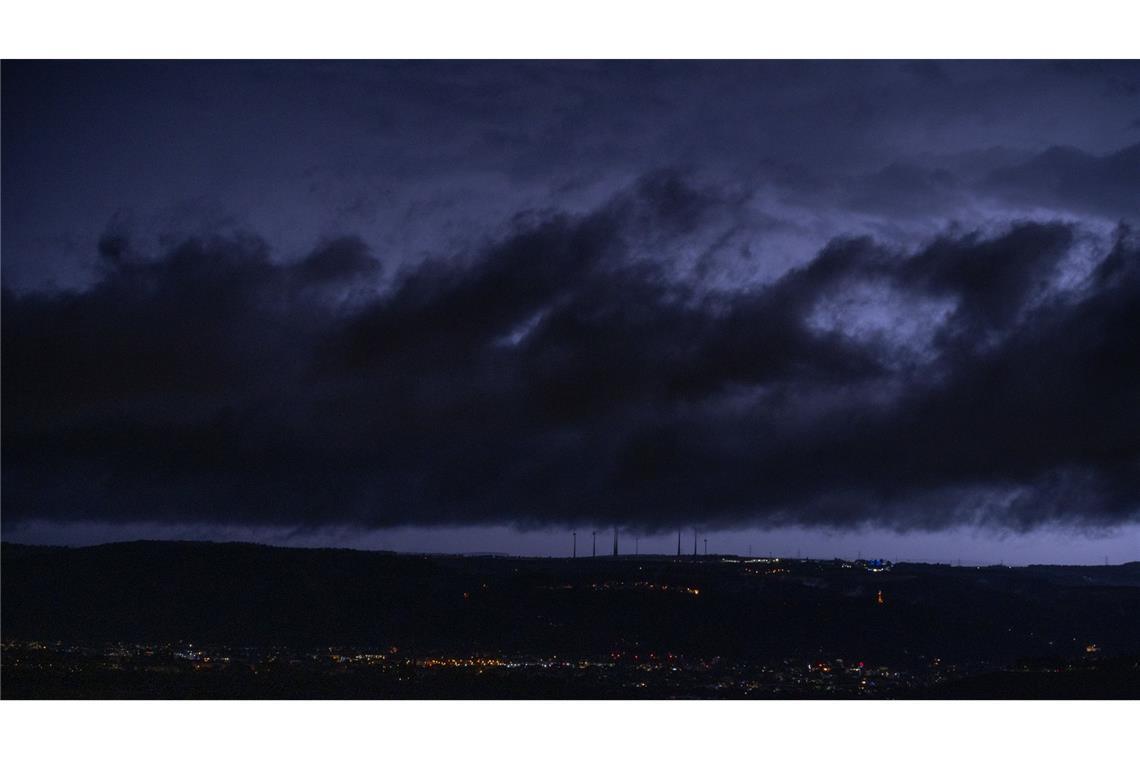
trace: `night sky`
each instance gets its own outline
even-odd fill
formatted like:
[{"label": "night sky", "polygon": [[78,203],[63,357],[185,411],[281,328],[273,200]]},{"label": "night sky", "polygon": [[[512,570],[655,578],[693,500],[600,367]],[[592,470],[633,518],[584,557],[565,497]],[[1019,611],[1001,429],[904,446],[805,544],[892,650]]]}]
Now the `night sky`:
[{"label": "night sky", "polygon": [[1140,560],[1140,64],[1133,62],[4,62],[2,69],[2,526],[4,539],[74,544],[139,537],[224,539],[423,550],[566,554],[576,527],[580,554],[592,530],[622,529],[624,550],[675,551],[677,528],[709,536],[709,551],[1012,562]]}]

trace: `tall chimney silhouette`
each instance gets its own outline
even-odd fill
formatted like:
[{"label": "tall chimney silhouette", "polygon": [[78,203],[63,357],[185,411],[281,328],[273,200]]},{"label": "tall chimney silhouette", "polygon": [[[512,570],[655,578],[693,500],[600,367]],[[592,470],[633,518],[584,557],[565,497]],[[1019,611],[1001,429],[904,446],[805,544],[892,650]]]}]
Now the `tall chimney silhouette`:
[{"label": "tall chimney silhouette", "polygon": [[597,532],[595,529],[592,533],[592,557],[596,557],[596,536]]},{"label": "tall chimney silhouette", "polygon": [[698,553],[697,546],[698,548],[698,534],[696,529],[694,529],[694,545],[693,556],[696,557]]},{"label": "tall chimney silhouette", "polygon": [[613,542],[613,556],[618,556],[618,530],[616,526],[614,527]]},{"label": "tall chimney silhouette", "polygon": [[572,530],[572,558],[576,558],[576,530]]},{"label": "tall chimney silhouette", "polygon": [[678,558],[681,556],[681,546],[682,532],[679,528],[678,532],[677,553]]}]

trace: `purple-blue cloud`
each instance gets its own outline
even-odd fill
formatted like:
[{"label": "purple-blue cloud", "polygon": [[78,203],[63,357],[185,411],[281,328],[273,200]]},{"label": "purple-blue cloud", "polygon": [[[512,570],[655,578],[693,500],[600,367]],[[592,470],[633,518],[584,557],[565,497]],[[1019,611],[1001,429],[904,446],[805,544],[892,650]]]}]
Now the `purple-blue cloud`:
[{"label": "purple-blue cloud", "polygon": [[1022,532],[1047,525],[1092,528],[1135,524],[1140,516],[1140,246],[1140,160],[1133,122],[1140,106],[1140,66],[1032,62],[60,63],[7,62],[3,69],[3,517],[6,533],[20,525],[70,522],[267,527],[619,524],[650,533],[684,524],[941,529],[974,524]]},{"label": "purple-blue cloud", "polygon": [[[730,291],[697,289],[636,249],[646,234],[691,235],[705,212],[721,203],[675,177],[642,181],[590,214],[539,216],[471,257],[438,259],[404,270],[387,288],[314,294],[313,287],[375,279],[381,268],[359,239],[334,239],[293,264],[276,263],[263,242],[252,237],[187,241],[156,260],[112,256],[98,285],[80,293],[3,294],[5,519],[167,520],[272,524],[616,523],[653,529],[694,522],[933,528],[983,521],[1020,530],[1052,523],[1110,525],[1134,521],[1139,510],[1136,329],[1140,319],[1140,248],[1128,227],[1120,227],[1085,277],[1076,282],[1057,276],[1078,253],[1081,229],[1068,224],[1020,223],[997,235],[944,236],[915,251],[880,246],[868,238],[835,240],[807,263],[764,285]],[[875,324],[907,324],[934,315],[924,343],[907,345]],[[835,312],[830,326],[813,319],[824,306]],[[861,287],[866,299],[843,301]]]}]

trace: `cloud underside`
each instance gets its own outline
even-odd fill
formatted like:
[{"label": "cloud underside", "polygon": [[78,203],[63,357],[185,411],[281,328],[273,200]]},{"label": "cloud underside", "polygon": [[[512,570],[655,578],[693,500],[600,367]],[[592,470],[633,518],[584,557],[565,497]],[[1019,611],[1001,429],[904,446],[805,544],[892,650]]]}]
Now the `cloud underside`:
[{"label": "cloud underside", "polygon": [[1021,530],[1045,524],[1116,525],[1140,518],[1140,243],[1125,226],[1106,239],[1069,223],[1022,223],[994,233],[944,236],[916,250],[902,250],[865,238],[835,240],[807,262],[762,285],[715,289],[674,273],[650,242],[680,248],[727,199],[658,173],[585,215],[530,214],[500,239],[469,255],[435,258],[408,270],[387,273],[359,238],[329,240],[299,262],[281,263],[257,237],[191,238],[156,258],[133,257],[128,239],[110,235],[100,244],[102,279],[81,293],[3,293],[3,520],[214,522],[255,525],[620,524],[651,530],[683,525],[787,524],[928,529],[978,523]]}]

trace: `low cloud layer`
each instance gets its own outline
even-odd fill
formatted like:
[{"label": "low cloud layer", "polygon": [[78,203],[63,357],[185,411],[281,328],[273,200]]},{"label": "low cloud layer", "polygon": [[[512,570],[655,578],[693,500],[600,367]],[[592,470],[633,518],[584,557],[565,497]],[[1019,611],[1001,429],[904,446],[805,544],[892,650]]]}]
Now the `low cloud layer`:
[{"label": "low cloud layer", "polygon": [[[730,244],[733,284],[699,277],[711,230],[732,238],[750,193],[711,188],[680,171],[649,173],[586,213],[528,211],[487,244],[392,269],[360,237],[329,238],[303,258],[285,261],[253,235],[200,236],[170,243],[158,257],[137,254],[128,235],[112,225],[97,246],[97,284],[79,291],[3,291],[3,520],[208,522],[254,525],[620,524],[648,531],[682,525],[787,524],[931,529],[984,523],[1019,530],[1045,525],[1110,526],[1140,520],[1140,238],[1124,223],[1110,231],[1070,220],[1014,222],[982,230],[953,229],[913,247],[868,237],[837,238],[800,264],[769,278],[749,276],[761,263]],[[1114,164],[1052,157],[985,181],[1007,193],[1015,183],[1050,193],[1074,192],[1086,175],[1097,188],[1135,189]],[[1126,201],[1116,194],[1080,196],[1128,219]],[[696,268],[677,269],[678,253],[689,251]],[[914,179],[946,191],[939,177]],[[1042,184],[1039,171],[1063,179]]]},{"label": "low cloud layer", "polygon": [[5,537],[37,525],[172,526],[307,535],[412,527],[622,525],[640,531],[765,527],[1028,531],[1048,525],[1090,533],[1140,523],[1140,273],[1140,64],[1134,61],[504,61],[498,62],[12,61],[3,66],[2,514]]}]

